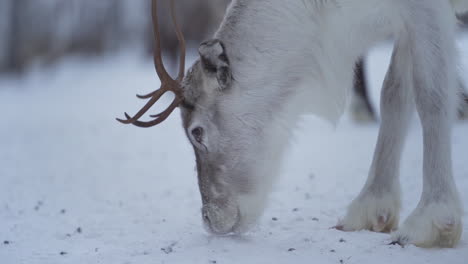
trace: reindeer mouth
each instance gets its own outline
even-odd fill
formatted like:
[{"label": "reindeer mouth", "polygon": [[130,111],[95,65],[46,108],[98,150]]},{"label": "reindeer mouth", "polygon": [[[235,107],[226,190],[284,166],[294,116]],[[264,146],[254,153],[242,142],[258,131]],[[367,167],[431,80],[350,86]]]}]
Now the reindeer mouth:
[{"label": "reindeer mouth", "polygon": [[242,219],[240,210],[238,206],[234,208],[228,206],[226,207],[221,207],[212,204],[208,204],[202,207],[202,216],[205,228],[207,229],[207,231],[215,235],[221,236],[230,235],[235,235],[240,233],[241,225]]}]

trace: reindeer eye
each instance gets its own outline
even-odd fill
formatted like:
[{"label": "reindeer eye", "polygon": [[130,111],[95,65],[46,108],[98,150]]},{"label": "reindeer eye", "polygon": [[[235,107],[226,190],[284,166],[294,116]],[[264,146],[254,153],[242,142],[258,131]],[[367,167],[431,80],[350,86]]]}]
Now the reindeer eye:
[{"label": "reindeer eye", "polygon": [[198,143],[202,143],[203,135],[203,129],[201,127],[197,127],[193,129],[192,129],[191,133],[194,138]]}]

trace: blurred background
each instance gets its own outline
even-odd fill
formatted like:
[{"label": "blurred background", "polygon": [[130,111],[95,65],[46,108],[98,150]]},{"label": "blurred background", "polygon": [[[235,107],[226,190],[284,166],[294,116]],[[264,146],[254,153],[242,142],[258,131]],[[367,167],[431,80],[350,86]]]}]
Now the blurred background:
[{"label": "blurred background", "polygon": [[[85,56],[96,56],[130,48],[145,50],[149,56],[152,50],[152,36],[149,12],[150,1],[144,0],[101,0],[97,1],[91,0],[1,0],[0,5],[0,67],[0,72],[8,72],[21,73],[30,65],[35,62],[40,61],[45,64],[55,63],[64,56],[72,54],[77,54]],[[176,2],[178,17],[190,47],[193,47],[212,34],[221,20],[229,0],[180,0]],[[168,1],[160,1],[162,39],[166,51],[172,60],[176,55],[176,40],[166,12]],[[460,18],[468,22],[468,14]]]},{"label": "blurred background", "polygon": [[[1,0],[0,5],[0,72],[21,73],[37,60],[46,65],[57,62],[61,58],[68,55],[97,56],[126,49],[138,49],[146,51],[147,55],[151,55],[153,38],[149,12],[150,1],[144,0],[44,0]],[[176,4],[177,15],[190,48],[194,46],[213,33],[223,16],[228,0],[207,1],[203,0],[178,0]],[[176,56],[177,43],[168,15],[167,9],[169,1],[160,1],[161,30],[163,45],[171,59]]]}]

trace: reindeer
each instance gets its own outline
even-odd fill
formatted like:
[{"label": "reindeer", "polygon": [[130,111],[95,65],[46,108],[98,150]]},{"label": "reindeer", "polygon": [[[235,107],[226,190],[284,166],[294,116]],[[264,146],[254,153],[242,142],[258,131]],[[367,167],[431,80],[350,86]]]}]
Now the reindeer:
[{"label": "reindeer", "polygon": [[[175,79],[169,76],[162,63],[157,16],[157,1],[153,0],[152,8],[155,39],[155,65],[162,84],[160,89],[142,97],[150,100],[134,117],[125,113],[125,118],[117,121],[142,127],[151,127],[164,121],[176,107],[180,107],[183,128],[194,149],[202,204],[202,219],[208,231],[220,235],[245,232],[261,216],[270,189],[278,173],[281,160],[293,127],[301,115],[314,114],[335,122],[343,112],[352,82],[354,62],[377,42],[393,36],[396,40],[391,63],[382,90],[381,104],[382,122],[368,179],[358,196],[352,201],[336,229],[350,231],[366,229],[378,232],[392,232],[392,240],[400,245],[411,244],[423,247],[454,247],[460,239],[462,231],[462,207],[453,176],[451,156],[451,123],[455,113],[456,95],[455,45],[454,41],[455,19],[453,7],[459,8],[468,6],[468,1],[451,1],[429,0],[363,0],[355,1],[333,0],[233,0],[222,23],[212,39],[202,43],[199,48],[199,57],[184,75],[185,43],[174,15],[173,1],[171,7],[173,20],[180,43],[180,58],[179,73]],[[399,171],[401,154],[411,114],[415,107],[419,114],[423,130],[423,189],[419,204],[399,229],[400,194]],[[139,119],[168,91],[175,93],[175,99],[166,110],[146,122]]]}]

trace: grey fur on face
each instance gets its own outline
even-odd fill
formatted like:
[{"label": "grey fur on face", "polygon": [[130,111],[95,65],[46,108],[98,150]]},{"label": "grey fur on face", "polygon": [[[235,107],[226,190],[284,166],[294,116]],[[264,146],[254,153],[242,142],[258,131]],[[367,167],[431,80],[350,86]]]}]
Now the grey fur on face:
[{"label": "grey fur on face", "polygon": [[233,112],[233,103],[232,99],[237,97],[235,91],[238,90],[230,69],[229,59],[226,54],[225,47],[220,40],[215,39],[201,44],[199,51],[200,57],[189,69],[183,83],[185,101],[181,109],[184,130],[194,149],[196,160],[199,186],[203,203],[202,215],[207,228],[214,233],[220,234],[240,231],[237,229],[245,229],[245,218],[241,217],[242,210],[239,205],[239,196],[255,194],[254,176],[257,172],[251,162],[253,158],[245,153],[257,153],[262,150],[260,140],[255,143],[250,142],[249,134],[260,135],[257,127],[254,131],[246,126],[242,113]]}]

